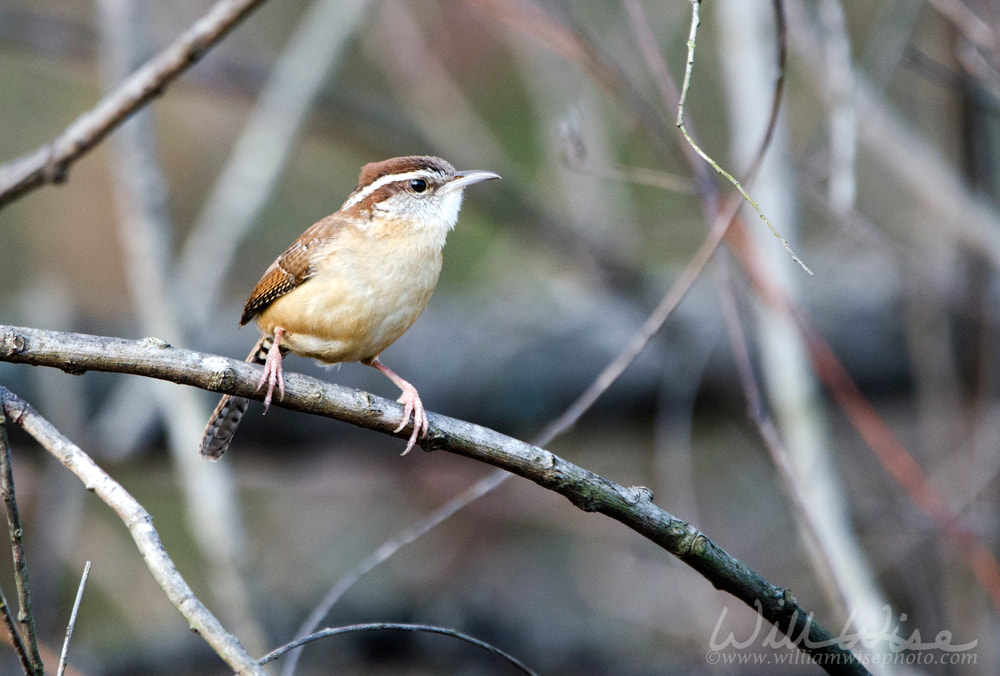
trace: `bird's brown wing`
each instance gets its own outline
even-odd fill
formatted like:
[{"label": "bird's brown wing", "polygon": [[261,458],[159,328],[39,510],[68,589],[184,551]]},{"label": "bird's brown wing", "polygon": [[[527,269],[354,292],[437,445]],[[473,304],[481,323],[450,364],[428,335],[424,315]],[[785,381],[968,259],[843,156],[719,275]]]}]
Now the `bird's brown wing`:
[{"label": "bird's brown wing", "polygon": [[294,243],[273,262],[256,285],[245,304],[239,326],[245,325],[275,300],[307,281],[312,275],[311,257],[316,248],[330,240],[339,231],[343,224],[332,215],[318,222],[305,231]]}]

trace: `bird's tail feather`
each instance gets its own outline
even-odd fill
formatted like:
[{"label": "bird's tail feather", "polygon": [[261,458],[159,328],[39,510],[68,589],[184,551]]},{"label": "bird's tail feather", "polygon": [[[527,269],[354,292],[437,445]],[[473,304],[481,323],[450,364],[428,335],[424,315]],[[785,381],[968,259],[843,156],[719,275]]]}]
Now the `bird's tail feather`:
[{"label": "bird's tail feather", "polygon": [[[221,459],[231,442],[239,424],[250,403],[248,399],[227,394],[222,397],[209,420],[204,431],[200,449],[202,455],[214,461]],[[263,334],[245,361],[253,363],[264,364],[268,352],[273,342],[273,336],[269,334]]]}]

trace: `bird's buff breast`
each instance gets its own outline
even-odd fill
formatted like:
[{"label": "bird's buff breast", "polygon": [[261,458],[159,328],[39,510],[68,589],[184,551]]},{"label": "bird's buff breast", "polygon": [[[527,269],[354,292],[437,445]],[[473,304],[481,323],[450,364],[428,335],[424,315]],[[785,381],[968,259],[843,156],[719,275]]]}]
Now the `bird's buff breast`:
[{"label": "bird's buff breast", "polygon": [[338,241],[317,254],[310,279],[273,302],[256,318],[260,329],[269,333],[279,326],[285,330],[281,344],[298,355],[329,363],[366,360],[376,357],[410,328],[426,306],[436,285],[441,268],[441,248],[424,246],[401,238],[380,238],[376,246],[351,247],[349,241]]}]

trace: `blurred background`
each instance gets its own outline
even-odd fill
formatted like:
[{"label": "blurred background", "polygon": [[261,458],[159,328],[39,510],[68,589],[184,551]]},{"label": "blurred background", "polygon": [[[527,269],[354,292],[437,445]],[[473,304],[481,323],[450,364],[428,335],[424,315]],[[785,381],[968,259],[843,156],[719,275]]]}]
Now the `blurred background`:
[{"label": "blurred background", "polygon": [[[874,656],[889,654],[889,636],[952,637],[972,650],[922,649],[895,673],[994,674],[1000,666],[997,502],[1000,497],[998,127],[1000,95],[1000,7],[989,0],[704,2],[686,119],[705,152],[743,178],[768,127],[782,44],[788,49],[780,113],[762,168],[746,186],[813,275],[802,270],[751,210],[650,344],[575,426],[546,448],[621,484],[649,486],[658,504],[797,597],[832,632],[872,631]],[[445,252],[442,280],[426,312],[383,359],[418,387],[427,408],[530,440],[565,409],[625,346],[689,264],[732,189],[692,155],[674,125],[692,15],[690,2],[527,0],[287,0],[266,3],[136,117],[71,168],[66,184],[36,190],[0,211],[0,323],[137,338],[153,335],[177,346],[243,358],[256,339],[255,329],[236,327],[243,302],[264,269],[305,227],[341,206],[365,162],[409,154],[439,154],[461,169],[490,169],[505,179],[472,188]],[[385,542],[494,470],[454,455],[401,452],[403,441],[324,419],[253,405],[222,464],[198,458],[198,440],[217,395],[128,376],[62,373],[0,363],[0,383],[27,399],[145,504],[180,572],[255,656],[287,642],[329,590]],[[545,674],[773,673],[773,667],[712,661],[718,639],[753,637],[756,614],[629,529],[514,477],[355,582],[324,617],[321,627],[383,620],[445,625],[489,641]],[[94,561],[70,652],[74,674],[215,674],[225,669],[158,590],[118,517],[25,435],[9,425],[37,624],[48,655],[57,654],[84,561]],[[44,145],[208,10],[210,2],[0,0],[0,163]],[[511,667],[471,646],[438,636],[380,633],[329,638],[304,649],[296,673],[512,673]],[[327,370],[292,356],[285,367],[395,399],[396,389],[375,371],[353,363]],[[721,656],[790,654],[762,647],[762,637],[743,651],[725,647]],[[0,585],[14,602],[10,559],[2,556]],[[11,651],[3,649],[0,673],[18,673]],[[803,323],[833,350],[824,359]],[[838,362],[858,389],[835,376]],[[819,673],[802,663],[782,672]],[[795,303],[796,320],[774,298]]]}]

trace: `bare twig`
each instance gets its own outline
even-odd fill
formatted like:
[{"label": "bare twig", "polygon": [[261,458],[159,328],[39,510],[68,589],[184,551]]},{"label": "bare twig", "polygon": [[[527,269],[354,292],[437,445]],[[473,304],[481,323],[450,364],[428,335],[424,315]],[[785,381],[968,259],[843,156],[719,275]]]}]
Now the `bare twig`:
[{"label": "bare twig", "polygon": [[726,235],[734,211],[722,215],[716,220],[705,239],[682,273],[643,324],[632,336],[626,346],[602,371],[586,390],[569,406],[565,412],[546,426],[539,436],[544,444],[573,425],[614,382],[646,347],[698,278]]},{"label": "bare twig", "polygon": [[[492,491],[513,475],[503,470],[498,470],[483,478],[381,545],[336,582],[303,622],[296,633],[297,638],[305,638],[320,624],[340,598],[361,579],[404,547],[415,541],[465,507]],[[291,676],[295,671],[301,652],[295,651],[290,654],[282,669],[282,676]],[[289,644],[287,650],[292,650],[297,646]]]},{"label": "bare twig", "polygon": [[[29,659],[23,643],[17,629],[16,622],[10,611],[10,609],[2,590],[0,588],[0,613],[10,641],[16,655],[21,664],[23,673],[27,675],[33,674],[31,661]],[[2,412],[0,412],[0,418],[2,418]]]},{"label": "bare twig", "polygon": [[701,0],[690,0],[692,7],[692,17],[688,43],[688,53],[683,83],[677,109],[676,124],[689,144],[699,156],[738,190],[746,202],[751,205],[758,217],[764,222],[795,262],[799,264],[802,269],[811,275],[813,273],[791,248],[789,243],[776,229],[763,212],[757,203],[744,188],[741,182],[723,168],[697,144],[688,131],[684,121],[684,111],[694,65],[694,53],[696,45],[697,30],[700,24],[699,11]]},{"label": "bare twig", "polygon": [[421,632],[438,634],[458,639],[472,644],[500,657],[523,673],[532,676],[536,674],[521,662],[509,654],[486,642],[453,629],[420,624],[378,623],[368,623],[331,628],[327,628],[291,642],[269,653],[260,659],[260,664],[265,664],[279,658],[286,653],[313,641],[333,636],[356,632],[389,631]]},{"label": "bare twig", "polygon": [[197,597],[181,575],[166,551],[152,522],[152,516],[118,483],[106,473],[81,449],[68,439],[26,402],[0,385],[0,405],[9,419],[20,426],[81,480],[86,488],[98,496],[116,512],[126,525],[146,565],[172,605],[177,609],[190,625],[236,673],[266,676],[265,672],[243,648],[236,637],[229,633]]},{"label": "bare twig", "polygon": [[134,73],[92,109],[82,115],[51,142],[31,153],[0,167],[0,207],[45,184],[65,181],[71,165],[96,145],[130,115],[162,92],[166,86],[195,63],[236,25],[265,0],[219,0],[209,11],[171,44]]},{"label": "bare twig", "polygon": [[[4,504],[13,560],[15,580],[19,606],[17,617],[20,628],[21,635],[26,642],[26,653],[31,669],[30,673],[42,674],[44,667],[39,652],[30,595],[29,577],[23,543],[23,531],[20,521],[16,500],[13,473],[13,462],[4,426],[0,431],[0,491]],[[0,422],[4,421],[0,414]]]},{"label": "bare twig", "polygon": [[[16,622],[1,588],[0,591],[0,613],[11,644],[21,664],[25,674],[32,674],[33,666],[17,628]],[[2,406],[0,406],[0,453],[5,459],[5,465],[9,465],[10,452],[6,429],[6,417]]]},{"label": "bare twig", "polygon": [[[562,495],[583,511],[600,513],[622,523],[683,561],[721,590],[733,594],[786,634],[791,642],[818,660],[831,673],[868,673],[852,654],[800,607],[789,590],[775,586],[686,523],[653,504],[650,490],[640,487],[626,487],[569,462],[541,448],[477,425],[437,414],[430,414],[430,431],[422,445],[425,450],[443,450],[504,469]],[[49,366],[77,373],[93,370],[143,375],[259,400],[263,394],[257,391],[261,367],[246,362],[174,348],[153,340],[137,341],[0,325],[0,361]],[[394,431],[402,416],[402,405],[366,393],[294,373],[287,373],[285,398],[276,404],[284,408],[330,417],[388,434],[403,435]],[[150,566],[164,590],[185,616],[206,623],[206,616],[193,614],[190,603],[202,608],[174,568],[156,538],[158,566]],[[109,488],[110,478],[86,457],[86,472],[80,470],[82,452],[60,436],[52,451],[103,498],[111,501],[120,495]],[[140,512],[125,519],[144,552],[152,548],[145,538],[155,534],[142,507],[132,500],[127,509]],[[0,394],[18,405],[6,413],[34,434],[40,418],[28,406],[0,387]],[[212,627],[216,652],[233,648],[219,636],[234,640],[219,626]],[[168,566],[173,575],[164,578],[162,571]],[[178,584],[183,584],[186,593],[179,593]]]},{"label": "bare twig", "polygon": [[88,560],[85,565],[78,588],[67,627],[58,667],[57,676],[63,676],[68,662],[68,657],[69,645],[71,641],[74,630],[86,583],[90,573],[92,562]]}]

